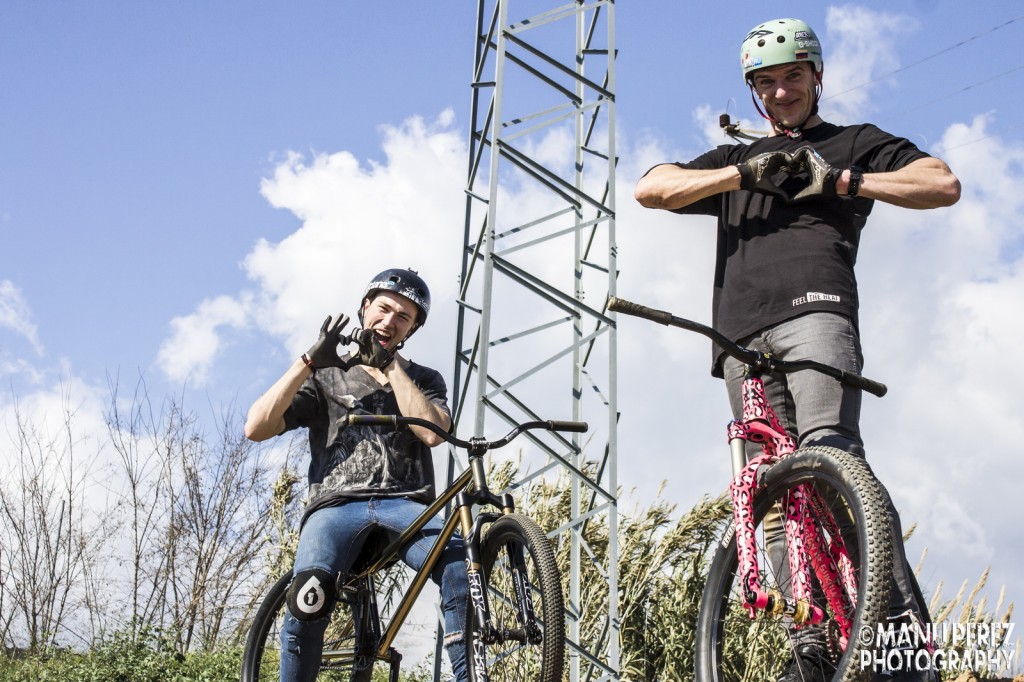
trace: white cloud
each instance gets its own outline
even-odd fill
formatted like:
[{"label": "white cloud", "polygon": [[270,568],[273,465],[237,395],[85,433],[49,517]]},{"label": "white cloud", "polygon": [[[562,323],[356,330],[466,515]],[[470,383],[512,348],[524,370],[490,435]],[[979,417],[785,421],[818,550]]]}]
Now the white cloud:
[{"label": "white cloud", "polygon": [[[74,474],[80,480],[88,473],[109,463],[104,456],[99,457],[101,436],[105,433],[102,392],[87,381],[76,375],[68,358],[58,358],[47,362],[26,358],[23,348],[4,348],[4,357],[0,358],[0,375],[5,377],[5,389],[0,392],[0,442],[6,443],[1,452],[16,454],[2,458],[4,465],[16,468],[25,463],[22,448],[35,448],[39,451],[59,453],[47,463],[61,469],[60,475],[65,477],[72,466],[70,459],[74,455]],[[9,280],[0,280],[0,328],[9,329],[28,341],[33,355],[44,356],[44,348],[29,305],[19,288]]]},{"label": "white cloud", "polygon": [[8,328],[28,340],[37,354],[42,355],[43,347],[39,340],[36,326],[32,320],[32,313],[19,288],[9,280],[0,280],[0,327]]},{"label": "white cloud", "polygon": [[[283,340],[289,353],[299,354],[313,342],[324,317],[339,312],[355,317],[363,288],[377,272],[393,266],[417,269],[430,286],[436,302],[453,300],[463,219],[462,187],[466,153],[461,134],[453,128],[452,112],[445,112],[432,124],[413,117],[397,127],[382,126],[384,161],[362,165],[348,152],[315,155],[311,160],[292,153],[262,184],[261,192],[273,206],[292,212],[303,221],[301,227],[280,242],[258,241],[242,265],[257,289],[203,302],[193,314],[174,320],[174,336],[161,348],[160,367],[169,378],[189,376],[202,383],[225,346],[225,334],[250,324]],[[438,320],[453,314],[452,306],[441,303],[432,311],[429,327],[444,327]],[[437,357],[449,355],[449,345]]]},{"label": "white cloud", "polygon": [[[872,80],[899,67],[896,38],[917,28],[917,22],[910,17],[875,11],[857,5],[831,6],[826,15],[826,37],[820,36],[824,44],[824,85],[822,108],[824,118],[832,122],[842,124],[858,122],[871,114],[872,92],[880,86]],[[897,80],[886,79],[885,87],[895,87]]]},{"label": "white cloud", "polygon": [[[1014,521],[989,513],[986,500],[1014,500],[1014,484],[1024,476],[1024,458],[1017,456],[1021,434],[1013,390],[1024,378],[1010,346],[1024,330],[1014,313],[1024,295],[1018,220],[1024,151],[995,138],[966,145],[985,136],[989,118],[983,115],[970,123],[951,125],[942,142],[945,157],[963,181],[964,197],[955,208],[915,212],[878,204],[864,233],[858,274],[862,285],[862,327],[869,375],[891,384],[891,394],[882,400],[866,399],[863,427],[872,465],[893,493],[907,523],[920,523],[915,542],[929,546],[931,573],[954,583],[981,570],[980,562],[993,561],[995,582],[1024,587],[1010,571],[1022,558],[1008,555],[1024,545]],[[323,316],[340,310],[354,314],[362,286],[376,271],[394,265],[419,267],[432,287],[437,307],[427,331],[410,345],[420,360],[450,375],[458,251],[464,216],[465,146],[448,113],[430,125],[417,118],[383,130],[384,161],[362,164],[347,152],[288,158],[263,185],[263,194],[272,205],[292,212],[304,222],[280,243],[258,242],[243,264],[255,288],[224,299],[221,307],[203,305],[178,326],[182,362],[176,371],[200,374],[215,358],[225,333],[242,324],[255,324],[297,354],[312,342]],[[729,413],[723,384],[709,377],[709,344],[693,335],[636,320],[622,319],[619,333],[620,483],[647,497],[667,478],[669,497],[683,506],[724,488],[729,468],[723,433]],[[681,157],[661,141],[646,138],[631,148],[620,144],[617,211],[621,296],[709,323],[715,231],[713,220],[641,209],[631,197],[635,180],[653,164]],[[829,26],[840,38],[828,62],[832,82],[860,82],[893,67],[892,38],[910,27],[902,18],[850,9],[830,13]],[[510,183],[501,189],[501,230],[516,225],[551,199],[525,185]],[[717,144],[723,140],[709,109],[694,112],[698,127]],[[536,154],[565,143],[557,134],[531,147]],[[529,325],[511,315],[495,323],[512,331]],[[877,42],[862,43],[864,25],[874,26]],[[858,89],[865,97],[877,86]]]},{"label": "white cloud", "polygon": [[32,467],[38,464],[50,479],[58,481],[58,486],[74,486],[73,496],[83,500],[91,513],[105,512],[110,489],[96,485],[97,480],[108,484],[113,453],[104,448],[106,429],[103,394],[101,390],[74,376],[66,362],[59,366],[36,377],[42,383],[33,390],[14,395],[0,393],[0,442],[5,456],[2,464],[3,480],[9,482],[20,480],[18,472],[22,466]]},{"label": "white cloud", "polygon": [[[862,426],[871,465],[892,493],[906,526],[918,523],[910,559],[927,546],[924,586],[932,591],[940,579],[955,586],[991,565],[990,590],[1006,584],[1010,599],[1024,594],[1024,582],[1018,574],[1024,543],[1015,515],[1018,482],[1024,478],[1024,426],[1016,409],[1017,388],[1024,380],[1024,369],[1015,360],[1015,343],[1024,333],[1024,248],[1019,225],[1024,206],[1024,149],[988,132],[994,116],[983,112],[970,122],[950,124],[935,152],[949,163],[964,185],[961,202],[950,208],[915,212],[878,203],[863,233],[858,269],[861,292],[861,326],[869,376],[890,384],[890,394],[881,400],[866,396]],[[668,496],[685,507],[702,493],[722,490],[729,469],[723,431],[728,411],[723,384],[708,377],[709,348],[694,335],[619,316],[620,464],[627,485],[652,494],[661,479],[668,479]],[[714,220],[637,209],[631,195],[633,182],[654,163],[695,157],[675,152],[668,143],[647,139],[624,155],[620,166],[619,235],[620,295],[701,322],[710,322],[711,268],[714,258]],[[830,11],[828,26],[839,40],[835,51],[826,55],[826,84],[865,82],[895,67],[893,38],[912,27],[906,19],[848,8]],[[829,121],[866,113],[855,105],[880,87],[872,84],[836,101],[824,113]],[[701,107],[694,112],[695,125],[713,145],[724,142],[711,108]],[[874,27],[870,46],[861,39],[868,24]]]},{"label": "white cloud", "polygon": [[1012,359],[1024,325],[1018,313],[1024,297],[1024,261],[1019,238],[1021,163],[1023,149],[995,138],[984,140],[987,117],[980,116],[968,125],[956,124],[948,129],[941,146],[951,151],[944,156],[963,183],[962,201],[948,210],[913,212],[887,207],[878,210],[865,233],[861,256],[863,324],[870,373],[891,384],[892,393],[878,404],[869,403],[872,445],[868,453],[878,452],[876,467],[903,508],[905,518],[920,522],[920,540],[954,566],[983,561],[994,563],[994,583],[1011,575],[1009,554],[1022,546],[1020,531],[991,502],[1014,499],[1016,483],[1024,474],[1019,452],[1024,430],[1015,408],[1017,387],[1024,379],[1024,370]]},{"label": "white cloud", "polygon": [[210,369],[224,345],[220,330],[225,327],[240,329],[247,325],[251,297],[246,292],[236,298],[221,296],[201,302],[194,313],[175,318],[170,322],[173,332],[173,336],[162,343],[158,352],[157,362],[167,377],[176,382],[191,380],[200,386],[206,382]]}]

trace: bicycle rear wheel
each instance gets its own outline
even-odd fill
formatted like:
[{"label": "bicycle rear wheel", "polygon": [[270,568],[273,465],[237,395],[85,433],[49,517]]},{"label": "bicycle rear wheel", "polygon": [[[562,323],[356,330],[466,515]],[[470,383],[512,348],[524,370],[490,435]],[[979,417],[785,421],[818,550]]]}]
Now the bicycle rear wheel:
[{"label": "bicycle rear wheel", "polygon": [[[788,491],[801,484],[812,484],[827,508],[812,512],[814,523],[827,543],[835,543],[828,530],[830,519],[852,528],[841,533],[853,564],[856,595],[848,594],[843,616],[853,622],[849,641],[842,645],[834,607],[821,597],[820,576],[815,575],[814,603],[825,610],[826,619],[817,632],[836,671],[824,664],[818,678],[839,682],[861,682],[868,679],[870,670],[861,670],[859,634],[864,626],[872,629],[887,616],[892,577],[892,553],[890,523],[879,485],[864,460],[834,448],[809,446],[780,461],[765,472],[756,491],[753,518],[762,588],[790,595],[788,569],[779,570],[769,559],[764,527],[766,519],[779,512]],[[742,583],[737,574],[736,535],[730,529],[730,543],[719,546],[712,562],[699,611],[696,638],[696,677],[699,682],[737,682],[749,680],[775,680],[791,659],[798,633],[779,616],[760,609],[753,620],[743,605]],[[785,562],[785,538],[780,549]]]},{"label": "bicycle rear wheel", "polygon": [[[551,545],[541,528],[529,518],[518,514],[508,514],[499,518],[491,525],[481,546],[483,579],[485,583],[493,635],[490,642],[476,618],[476,612],[470,604],[467,631],[467,663],[471,680],[488,679],[492,682],[562,682],[564,673],[565,626],[561,582]],[[483,677],[484,668],[488,677]]]},{"label": "bicycle rear wheel", "polygon": [[[280,578],[269,590],[257,612],[249,631],[243,655],[241,682],[277,682],[280,678],[280,634],[285,615],[287,593],[292,577],[290,572]],[[320,673],[317,679],[323,682],[370,682],[372,677],[372,665],[365,657],[361,658],[354,656],[356,627],[352,616],[353,610],[351,601],[340,600],[335,608],[325,635]]]}]

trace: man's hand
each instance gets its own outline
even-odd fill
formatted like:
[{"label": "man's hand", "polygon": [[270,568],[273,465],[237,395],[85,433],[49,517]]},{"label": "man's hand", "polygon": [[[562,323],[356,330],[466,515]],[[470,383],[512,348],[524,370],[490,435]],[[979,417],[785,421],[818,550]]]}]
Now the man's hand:
[{"label": "man's hand", "polygon": [[789,200],[788,194],[779,186],[791,175],[794,158],[789,153],[781,151],[762,153],[736,165],[740,175],[740,189],[777,196]]},{"label": "man's hand", "polygon": [[319,339],[304,355],[304,359],[311,368],[336,367],[341,367],[345,366],[338,353],[338,345],[343,339],[342,332],[349,320],[347,316],[339,313],[335,319],[328,315],[321,328]]},{"label": "man's hand", "polygon": [[394,360],[394,355],[380,344],[372,330],[363,329],[355,332],[351,335],[351,340],[357,344],[359,350],[350,361],[351,365],[361,364],[383,370]]},{"label": "man's hand", "polygon": [[817,152],[811,146],[804,146],[797,150],[793,158],[794,162],[808,173],[809,179],[808,184],[792,196],[790,200],[794,202],[816,196],[836,196],[836,184],[841,175],[842,171],[833,167]]}]

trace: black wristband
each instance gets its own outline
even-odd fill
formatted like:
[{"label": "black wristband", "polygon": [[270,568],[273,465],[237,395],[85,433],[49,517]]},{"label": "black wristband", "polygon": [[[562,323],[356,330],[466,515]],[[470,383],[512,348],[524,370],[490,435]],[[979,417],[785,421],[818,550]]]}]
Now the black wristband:
[{"label": "black wristband", "polygon": [[853,197],[857,196],[858,194],[863,175],[863,170],[858,166],[854,165],[850,167],[850,174],[847,193],[848,196]]}]

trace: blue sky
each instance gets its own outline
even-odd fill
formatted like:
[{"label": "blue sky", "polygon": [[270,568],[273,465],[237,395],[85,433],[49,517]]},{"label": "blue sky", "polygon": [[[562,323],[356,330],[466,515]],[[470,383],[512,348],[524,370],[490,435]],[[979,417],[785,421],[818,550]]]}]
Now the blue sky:
[{"label": "blue sky", "polygon": [[[341,303],[353,313],[359,288],[379,268],[421,260],[440,306],[412,349],[449,377],[458,261],[475,3],[237,2],[5,2],[0,11],[0,411],[9,409],[13,394],[45,413],[63,381],[84,415],[101,415],[108,375],[146,375],[153,391],[180,392],[183,381],[196,405],[236,403],[245,409],[315,337],[320,321]],[[824,118],[841,124],[869,120],[946,159],[965,183],[964,201],[952,210],[918,213],[879,207],[867,227],[859,267],[868,373],[894,386],[892,396],[864,407],[869,459],[896,497],[906,520],[920,523],[913,551],[928,547],[926,587],[944,581],[947,595],[992,564],[992,584],[1007,584],[1011,598],[1024,599],[1024,537],[1011,518],[1022,510],[1014,483],[1023,477],[1020,415],[1011,409],[1022,370],[1009,362],[1024,326],[1016,319],[1024,294],[1020,229],[1023,147],[1024,11],[1010,0],[984,1],[973,14],[953,0],[839,3],[780,2],[760,10],[710,3],[647,0],[617,3],[621,294],[708,321],[713,227],[641,209],[630,198],[635,179],[652,163],[690,158],[725,139],[715,127],[723,110],[760,128],[738,69],[738,45],[751,26],[776,16],[799,16],[815,26],[825,43]],[[631,467],[624,484],[643,495],[667,478],[667,495],[685,506],[723,483],[721,428],[727,409],[722,384],[707,376],[704,344],[634,324],[622,326],[620,457],[652,465]],[[658,413],[631,409],[630,403],[681,406],[694,416],[694,430],[683,438],[656,430]],[[677,374],[655,377],[638,361],[654,347]],[[683,442],[693,454],[659,455]]]},{"label": "blue sky", "polygon": [[[414,115],[432,118],[451,106],[460,132],[467,121],[474,4],[408,4],[399,17],[374,3],[245,3],[17,2],[6,2],[0,18],[0,78],[4,101],[0,142],[0,219],[5,234],[1,270],[25,295],[41,328],[91,329],[94,333],[64,337],[81,362],[145,366],[166,330],[168,315],[183,314],[205,295],[237,289],[243,277],[236,265],[257,238],[279,239],[295,228],[295,218],[272,209],[258,192],[259,183],[289,151],[307,154],[347,150],[363,162],[380,158],[379,124],[397,124]],[[754,115],[735,69],[736,38],[761,19],[696,3],[648,2],[619,6],[619,117],[625,142],[651,131],[687,151],[703,147],[702,131],[692,125],[692,109],[703,104],[746,117]],[[871,118],[920,142],[934,143],[949,122],[993,110],[992,128],[1020,134],[1013,98],[1019,97],[1020,71],[911,113],[901,113],[1021,65],[1013,60],[1019,22],[880,82]],[[988,2],[984,13],[967,15],[953,2],[868,3],[865,7],[898,13],[905,28],[890,31],[898,46],[882,45],[871,56],[891,63],[861,73],[890,71],[989,30],[1017,16],[1011,2]],[[797,14],[822,27],[825,7],[784,2],[772,12]],[[864,82],[854,68],[848,85],[827,84],[826,96]],[[59,353],[59,339],[46,339],[47,348]]]}]

